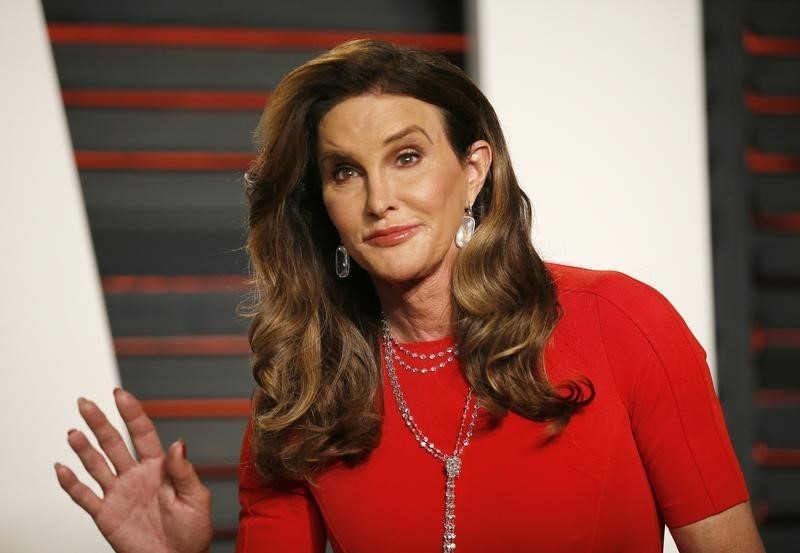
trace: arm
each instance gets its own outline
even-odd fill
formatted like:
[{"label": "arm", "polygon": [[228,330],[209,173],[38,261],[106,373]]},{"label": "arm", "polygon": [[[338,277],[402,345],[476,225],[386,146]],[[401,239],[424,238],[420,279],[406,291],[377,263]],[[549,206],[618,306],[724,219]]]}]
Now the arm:
[{"label": "arm", "polygon": [[275,551],[290,551],[298,553],[323,553],[326,545],[326,533],[321,514],[312,494],[303,482],[278,488],[264,485],[257,473],[253,464],[250,443],[252,433],[250,421],[248,423],[241,450],[239,478],[239,495],[240,507],[239,528],[236,546],[236,553],[260,553],[267,547]]},{"label": "arm", "polygon": [[713,551],[759,552],[763,550],[748,503],[749,494],[731,444],[720,405],[714,389],[704,350],[679,314],[664,296],[654,289],[625,275],[617,273],[608,276],[598,291],[598,312],[608,359],[620,396],[628,412],[636,445],[660,510],[682,553],[703,553]]},{"label": "arm", "polygon": [[713,515],[694,523],[670,530],[674,540],[681,553],[715,553],[721,551],[732,553],[764,553],[765,549],[761,541],[751,510],[749,502],[744,502],[717,514]]}]

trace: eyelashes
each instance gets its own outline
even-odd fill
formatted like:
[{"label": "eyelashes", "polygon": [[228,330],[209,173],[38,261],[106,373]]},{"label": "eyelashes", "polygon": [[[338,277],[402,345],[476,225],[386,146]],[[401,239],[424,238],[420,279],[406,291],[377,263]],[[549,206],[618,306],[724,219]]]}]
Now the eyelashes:
[{"label": "eyelashes", "polygon": [[[413,161],[417,161],[422,156],[414,150],[409,150],[400,153],[397,158],[398,161],[404,158],[413,158]],[[404,163],[401,165],[411,165],[411,163]]]},{"label": "eyelashes", "polygon": [[[351,176],[355,176],[356,171],[354,167],[348,166],[343,166],[337,168],[331,173],[330,178],[336,182],[340,182],[346,180]],[[343,176],[342,173],[344,172],[350,172],[353,174],[349,176]]]},{"label": "eyelashes", "polygon": [[[350,164],[343,164],[335,166],[329,174],[329,179],[339,183],[344,182],[359,175],[359,169]],[[417,150],[411,149],[406,149],[398,154],[395,160],[395,164],[400,167],[407,167],[414,166],[420,160],[422,156]]]}]

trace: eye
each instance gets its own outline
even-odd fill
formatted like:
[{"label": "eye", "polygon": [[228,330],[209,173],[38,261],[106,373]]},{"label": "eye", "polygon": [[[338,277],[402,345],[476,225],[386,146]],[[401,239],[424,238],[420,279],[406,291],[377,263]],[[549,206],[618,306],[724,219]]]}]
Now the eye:
[{"label": "eye", "polygon": [[412,150],[411,150],[400,153],[397,159],[398,165],[405,166],[412,165],[421,157],[418,153]]},{"label": "eye", "polygon": [[358,175],[356,169],[351,166],[341,166],[336,168],[333,172],[331,176],[335,181],[340,182],[345,181]]}]

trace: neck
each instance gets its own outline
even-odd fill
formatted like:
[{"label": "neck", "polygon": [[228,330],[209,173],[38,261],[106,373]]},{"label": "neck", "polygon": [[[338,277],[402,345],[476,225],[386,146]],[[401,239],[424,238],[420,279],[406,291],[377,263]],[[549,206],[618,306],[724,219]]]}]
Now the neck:
[{"label": "neck", "polygon": [[431,341],[453,334],[453,309],[451,295],[451,285],[452,263],[446,259],[433,273],[421,279],[408,282],[391,282],[374,280],[375,289],[390,326],[393,337],[400,342],[414,342]]}]

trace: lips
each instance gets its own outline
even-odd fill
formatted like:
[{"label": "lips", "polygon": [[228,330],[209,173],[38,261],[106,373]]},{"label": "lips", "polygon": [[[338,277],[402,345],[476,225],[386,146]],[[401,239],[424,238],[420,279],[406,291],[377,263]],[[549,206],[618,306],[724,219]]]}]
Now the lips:
[{"label": "lips", "polygon": [[397,245],[407,240],[413,236],[419,228],[419,225],[397,225],[377,230],[371,233],[364,238],[364,242],[374,246],[385,247]]}]

